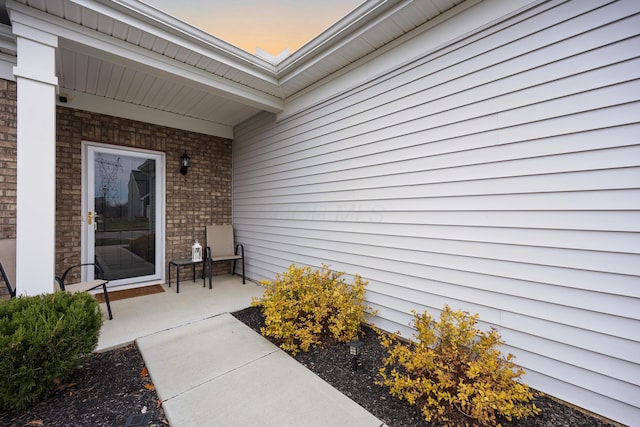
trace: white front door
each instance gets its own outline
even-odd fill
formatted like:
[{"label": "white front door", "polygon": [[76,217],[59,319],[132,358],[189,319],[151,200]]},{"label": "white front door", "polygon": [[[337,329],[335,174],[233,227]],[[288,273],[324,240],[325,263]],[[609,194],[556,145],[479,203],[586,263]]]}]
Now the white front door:
[{"label": "white front door", "polygon": [[[104,278],[110,280],[109,287],[163,280],[164,228],[164,155],[160,153],[98,144],[84,143],[83,230],[83,262],[96,262],[104,272]],[[87,271],[88,276],[94,271]]]}]

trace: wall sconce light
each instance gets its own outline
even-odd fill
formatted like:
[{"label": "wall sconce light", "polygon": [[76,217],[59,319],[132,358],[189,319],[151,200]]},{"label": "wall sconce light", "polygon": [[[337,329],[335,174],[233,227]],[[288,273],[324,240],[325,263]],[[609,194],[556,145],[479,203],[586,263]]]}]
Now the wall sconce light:
[{"label": "wall sconce light", "polygon": [[363,345],[362,341],[354,340],[356,341],[351,341],[347,343],[349,349],[349,353],[352,357],[352,371],[357,371],[358,367],[362,365],[360,361],[361,349]]},{"label": "wall sconce light", "polygon": [[182,175],[186,175],[189,167],[190,158],[187,153],[186,150],[180,158],[180,163],[181,167],[180,168],[180,172]]}]

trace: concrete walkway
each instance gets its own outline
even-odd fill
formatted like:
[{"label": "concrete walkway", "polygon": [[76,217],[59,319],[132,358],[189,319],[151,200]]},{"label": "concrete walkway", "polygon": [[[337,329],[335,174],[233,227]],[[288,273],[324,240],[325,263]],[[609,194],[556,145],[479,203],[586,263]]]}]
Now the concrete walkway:
[{"label": "concrete walkway", "polygon": [[320,427],[333,426],[376,427],[385,426],[382,422],[331,386],[263,337],[228,313],[250,306],[251,297],[261,295],[262,288],[249,282],[244,287],[237,277],[214,278],[214,290],[202,288],[202,281],[181,283],[180,294],[175,294],[175,287],[167,288],[164,293],[112,302],[114,321],[105,320],[98,347],[104,350],[136,340],[171,427],[207,426],[246,427]]},{"label": "concrete walkway", "polygon": [[223,314],[193,324],[137,339],[138,344],[171,426],[244,426],[248,427],[325,426],[380,427],[383,423],[261,336],[229,314]]}]

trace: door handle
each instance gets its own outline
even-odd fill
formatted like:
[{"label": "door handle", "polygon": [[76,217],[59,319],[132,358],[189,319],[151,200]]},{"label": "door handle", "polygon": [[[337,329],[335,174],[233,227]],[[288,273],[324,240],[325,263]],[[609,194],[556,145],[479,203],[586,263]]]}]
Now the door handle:
[{"label": "door handle", "polygon": [[87,222],[88,226],[93,224],[94,228],[94,230],[97,230],[98,225],[98,221],[99,215],[95,212],[91,211],[87,211]]}]

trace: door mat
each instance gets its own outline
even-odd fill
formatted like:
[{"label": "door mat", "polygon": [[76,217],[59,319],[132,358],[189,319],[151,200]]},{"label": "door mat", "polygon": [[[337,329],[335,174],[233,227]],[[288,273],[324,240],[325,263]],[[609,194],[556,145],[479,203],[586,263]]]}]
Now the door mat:
[{"label": "door mat", "polygon": [[[147,295],[164,292],[164,288],[160,285],[151,285],[142,287],[123,290],[113,291],[108,292],[109,300],[111,302],[124,299]],[[95,297],[99,303],[104,303],[104,295],[101,291],[101,293],[95,295]]]}]

